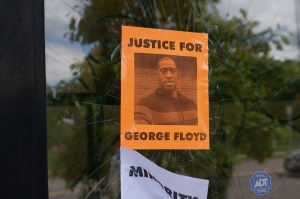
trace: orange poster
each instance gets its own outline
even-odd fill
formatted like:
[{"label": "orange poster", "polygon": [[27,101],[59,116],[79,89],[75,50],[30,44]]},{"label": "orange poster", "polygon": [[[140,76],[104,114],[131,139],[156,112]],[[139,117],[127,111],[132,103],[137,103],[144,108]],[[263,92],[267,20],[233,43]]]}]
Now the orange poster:
[{"label": "orange poster", "polygon": [[122,26],[122,33],[121,96],[121,146],[134,149],[209,149],[209,117],[208,84],[208,35],[206,34],[167,30]]}]

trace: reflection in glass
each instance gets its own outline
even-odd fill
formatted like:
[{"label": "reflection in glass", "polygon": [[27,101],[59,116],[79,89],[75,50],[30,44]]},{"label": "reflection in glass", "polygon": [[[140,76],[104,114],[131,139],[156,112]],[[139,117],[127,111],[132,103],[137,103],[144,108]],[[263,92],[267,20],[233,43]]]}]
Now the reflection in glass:
[{"label": "reflection in glass", "polygon": [[177,173],[210,180],[209,191],[209,198],[259,198],[250,190],[249,179],[255,171],[266,170],[273,178],[273,186],[268,198],[296,198],[297,189],[294,185],[299,178],[291,178],[292,174],[285,171],[283,167],[283,160],[289,152],[299,148],[299,137],[300,125],[299,117],[300,89],[299,52],[297,44],[297,14],[298,4],[291,0],[281,1],[201,0],[184,1],[180,0],[153,1],[125,0],[81,1],[45,0],[46,30],[46,43],[48,94],[48,143],[50,198],[119,198],[119,159],[118,155],[119,141],[120,71],[120,51],[121,25],[127,25],[196,32],[209,32],[209,53],[210,121],[211,149],[207,151],[142,151],[142,153],[156,163],[169,170]]}]

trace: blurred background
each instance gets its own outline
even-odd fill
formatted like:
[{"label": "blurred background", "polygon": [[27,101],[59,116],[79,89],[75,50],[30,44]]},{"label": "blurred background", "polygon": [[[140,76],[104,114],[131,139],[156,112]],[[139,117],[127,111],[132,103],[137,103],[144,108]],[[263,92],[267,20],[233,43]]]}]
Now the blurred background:
[{"label": "blurred background", "polygon": [[[294,0],[152,0],[45,0],[46,67],[47,75],[48,157],[49,189],[50,199],[93,198],[120,198],[119,165],[120,92],[120,74],[121,26],[124,25],[195,32],[209,33],[209,90],[210,112],[210,150],[188,151],[163,150],[159,151],[139,151],[160,166],[176,173],[210,180],[208,198],[213,199],[270,198],[274,199],[279,198],[295,199],[299,197],[300,177],[300,115],[300,69],[299,65],[300,29],[300,0]],[[258,196],[251,189],[250,182],[251,176],[257,171],[266,171],[272,179],[272,187],[266,196]]]}]

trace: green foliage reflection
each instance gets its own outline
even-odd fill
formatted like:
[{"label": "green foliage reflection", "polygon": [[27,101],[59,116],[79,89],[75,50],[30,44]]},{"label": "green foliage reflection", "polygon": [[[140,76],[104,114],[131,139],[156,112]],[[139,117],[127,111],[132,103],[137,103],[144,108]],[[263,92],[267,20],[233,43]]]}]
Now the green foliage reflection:
[{"label": "green foliage reflection", "polygon": [[[276,146],[277,141],[287,139],[292,135],[292,129],[299,131],[299,126],[295,125],[288,129],[289,120],[283,120],[269,113],[271,101],[286,100],[299,100],[299,70],[298,63],[292,60],[280,61],[270,56],[272,44],[279,50],[288,44],[288,35],[278,35],[278,31],[267,28],[257,32],[259,22],[250,20],[245,10],[241,10],[241,17],[222,18],[215,6],[220,1],[196,0],[159,1],[153,0],[105,0],[101,1],[89,0],[84,2],[80,20],[73,18],[70,22],[70,30],[67,35],[72,41],[78,41],[90,47],[88,54],[82,63],[75,63],[70,67],[74,72],[74,77],[72,81],[62,83],[56,87],[60,96],[49,96],[49,100],[52,105],[65,105],[64,111],[76,108],[73,112],[77,115],[71,128],[74,133],[67,133],[71,129],[63,129],[63,137],[50,139],[55,146],[61,143],[65,145],[64,152],[60,154],[53,164],[52,175],[64,178],[72,188],[80,183],[84,186],[82,197],[99,198],[106,196],[117,198],[119,193],[118,183],[109,181],[118,167],[111,163],[112,156],[116,162],[119,144],[119,126],[120,84],[120,49],[121,25],[128,25],[197,32],[204,32],[209,33],[209,64],[211,151],[142,151],[143,154],[165,168],[174,172],[210,180],[209,198],[225,198],[227,188],[230,182],[233,167],[236,162],[236,155],[242,153],[260,162],[271,156]],[[64,118],[56,118],[51,118],[52,123],[60,121]]]}]

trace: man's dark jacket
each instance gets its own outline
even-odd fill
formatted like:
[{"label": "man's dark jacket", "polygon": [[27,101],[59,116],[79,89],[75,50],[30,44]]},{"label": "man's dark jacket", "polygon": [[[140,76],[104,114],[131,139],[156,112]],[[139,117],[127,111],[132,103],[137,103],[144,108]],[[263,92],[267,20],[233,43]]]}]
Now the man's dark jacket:
[{"label": "man's dark jacket", "polygon": [[190,99],[184,96],[178,92],[177,94],[177,98],[172,97],[161,89],[157,89],[156,91],[145,98],[142,98],[135,107],[134,116],[136,124],[141,124],[164,125],[197,125],[198,121],[197,111],[197,107],[195,103]]}]

